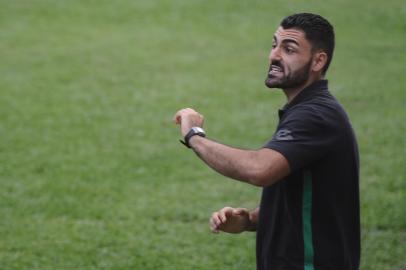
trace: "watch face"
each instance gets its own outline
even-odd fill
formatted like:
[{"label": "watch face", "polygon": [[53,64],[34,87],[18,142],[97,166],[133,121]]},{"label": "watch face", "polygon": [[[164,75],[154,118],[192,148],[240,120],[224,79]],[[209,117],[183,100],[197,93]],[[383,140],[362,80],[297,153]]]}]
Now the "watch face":
[{"label": "watch face", "polygon": [[199,132],[204,133],[204,130],[202,128],[198,127],[194,127],[192,128],[194,132],[198,133]]}]

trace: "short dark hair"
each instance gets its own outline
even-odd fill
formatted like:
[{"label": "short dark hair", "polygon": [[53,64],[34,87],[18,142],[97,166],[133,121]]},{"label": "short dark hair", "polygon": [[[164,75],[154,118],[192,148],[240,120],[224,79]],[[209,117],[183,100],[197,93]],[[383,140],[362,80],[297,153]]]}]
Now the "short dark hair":
[{"label": "short dark hair", "polygon": [[325,74],[329,66],[332,59],[335,45],[335,40],[334,29],[332,25],[324,18],[319,15],[315,14],[307,13],[298,13],[287,17],[283,19],[280,25],[285,29],[295,28],[303,31],[307,40],[311,43],[313,51],[322,50],[326,52],[328,58],[326,64],[323,68],[323,75]]}]

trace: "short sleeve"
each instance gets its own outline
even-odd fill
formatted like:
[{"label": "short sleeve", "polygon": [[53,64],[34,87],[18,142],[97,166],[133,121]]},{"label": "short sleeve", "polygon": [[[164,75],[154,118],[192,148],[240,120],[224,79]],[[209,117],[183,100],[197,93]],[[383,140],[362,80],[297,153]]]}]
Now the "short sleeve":
[{"label": "short sleeve", "polygon": [[339,135],[335,132],[332,124],[321,112],[309,106],[302,106],[298,108],[292,108],[292,110],[287,112],[280,123],[273,137],[264,147],[272,149],[282,154],[288,161],[292,171],[295,171],[306,166],[314,161],[323,157],[334,145]]}]

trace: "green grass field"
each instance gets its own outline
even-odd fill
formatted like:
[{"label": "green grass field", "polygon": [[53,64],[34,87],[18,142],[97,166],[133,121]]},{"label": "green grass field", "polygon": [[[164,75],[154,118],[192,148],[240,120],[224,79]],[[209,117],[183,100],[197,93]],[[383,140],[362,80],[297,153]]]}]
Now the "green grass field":
[{"label": "green grass field", "polygon": [[173,115],[180,107],[194,107],[205,115],[208,136],[237,147],[259,148],[271,137],[277,122],[277,110],[286,102],[282,92],[267,90],[263,83],[267,69],[267,58],[274,31],[282,18],[292,13],[305,11],[320,13],[335,25],[337,40],[335,57],[328,75],[331,90],[347,109],[358,137],[361,156],[362,242],[362,270],[406,269],[406,163],[405,120],[406,6],[402,0],[324,1],[240,1],[230,0],[208,1],[128,1],[101,1],[0,0],[0,270],[26,269],[57,270],[70,269],[174,269],[255,269],[255,234],[213,235],[208,230],[208,218],[212,212],[226,205],[254,208],[259,201],[260,189],[226,179],[213,172],[178,142],[179,130],[170,122]]}]

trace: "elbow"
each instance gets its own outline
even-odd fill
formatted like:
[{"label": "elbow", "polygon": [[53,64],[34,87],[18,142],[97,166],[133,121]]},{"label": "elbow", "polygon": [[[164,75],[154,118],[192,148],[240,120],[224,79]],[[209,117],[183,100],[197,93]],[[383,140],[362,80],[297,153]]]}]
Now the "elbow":
[{"label": "elbow", "polygon": [[266,187],[272,185],[281,179],[285,177],[290,174],[290,169],[288,161],[280,154],[275,151],[263,150],[255,152],[255,156],[246,168],[247,175],[250,183],[253,185],[261,187]]},{"label": "elbow", "polygon": [[266,187],[271,185],[277,181],[278,180],[274,178],[274,176],[264,172],[257,172],[253,174],[248,178],[250,179],[249,181],[252,185],[260,187]]}]

